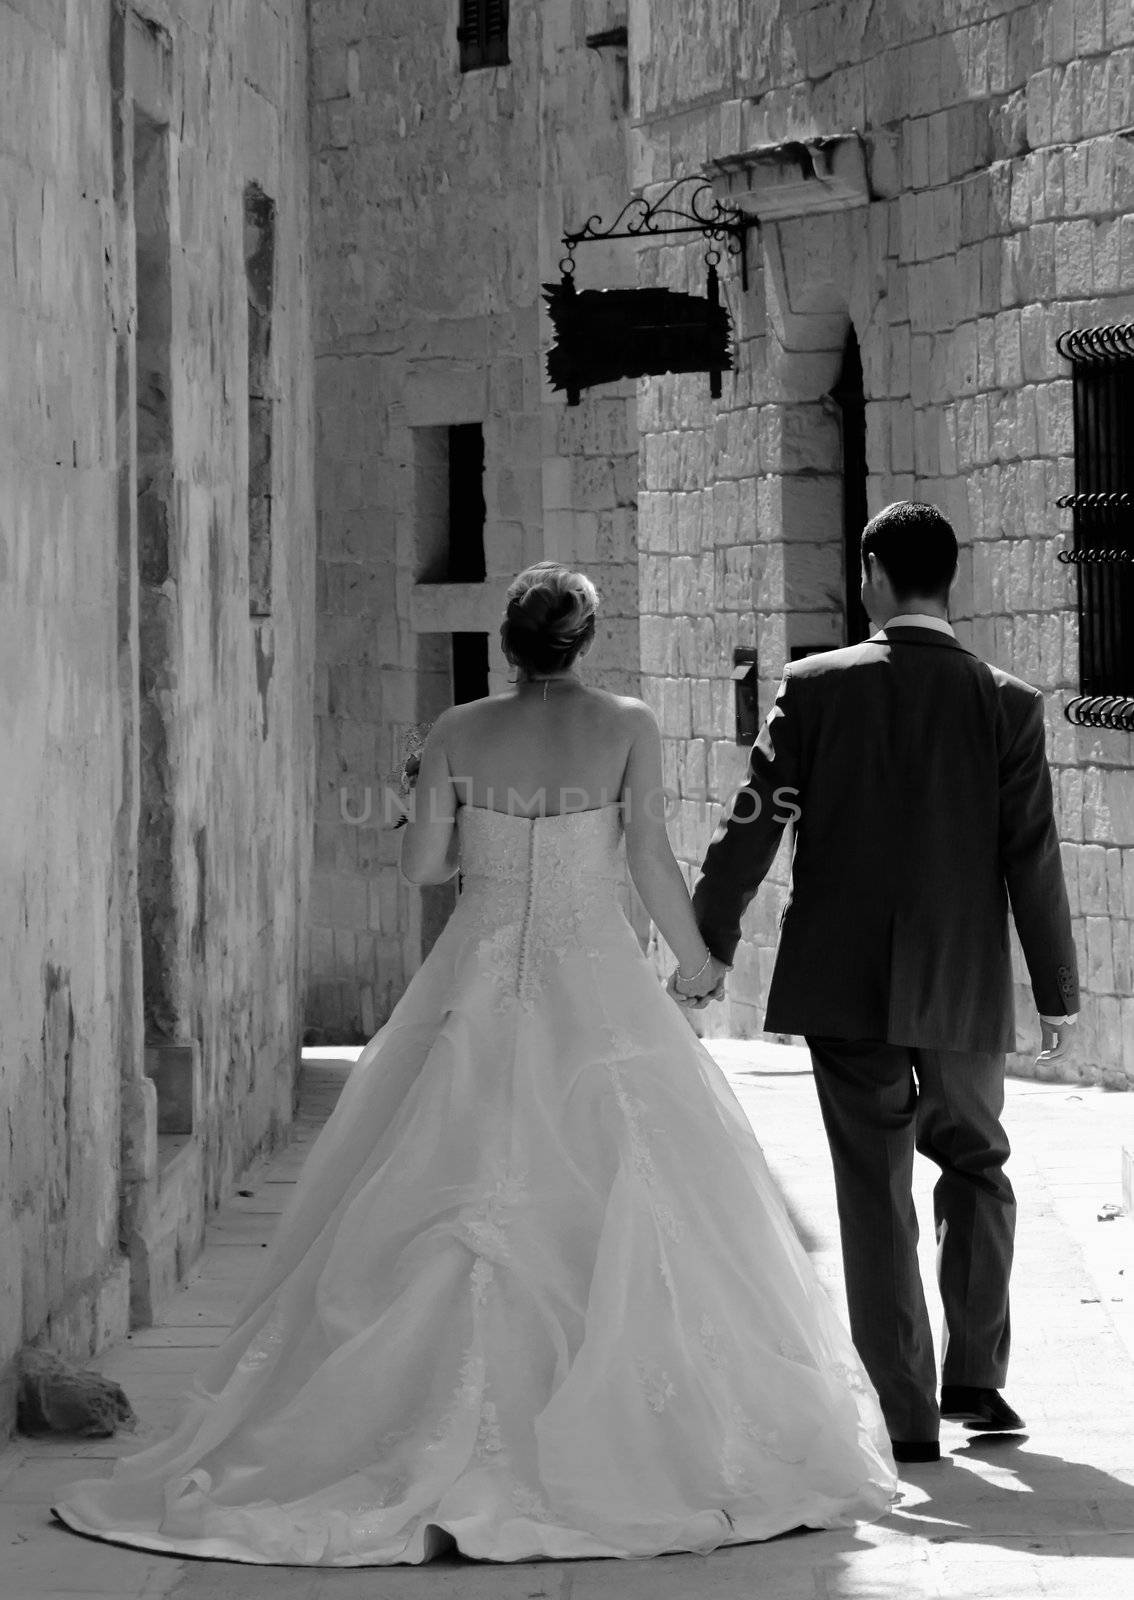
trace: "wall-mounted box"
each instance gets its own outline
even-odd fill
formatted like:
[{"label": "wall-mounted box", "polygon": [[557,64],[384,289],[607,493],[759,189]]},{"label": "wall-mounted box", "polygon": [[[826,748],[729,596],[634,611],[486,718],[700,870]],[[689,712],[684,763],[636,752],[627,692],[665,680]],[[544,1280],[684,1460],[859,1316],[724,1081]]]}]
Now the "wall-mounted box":
[{"label": "wall-mounted box", "polygon": [[731,675],[735,688],[735,744],[750,747],[756,738],[759,718],[758,706],[757,653],[755,647],[735,647],[733,654],[733,669]]}]

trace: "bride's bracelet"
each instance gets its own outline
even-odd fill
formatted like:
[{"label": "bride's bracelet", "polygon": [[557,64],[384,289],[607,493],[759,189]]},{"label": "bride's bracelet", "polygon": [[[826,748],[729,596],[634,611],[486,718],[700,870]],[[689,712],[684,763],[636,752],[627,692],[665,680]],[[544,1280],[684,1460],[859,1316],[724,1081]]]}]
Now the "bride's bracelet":
[{"label": "bride's bracelet", "polygon": [[677,973],[677,980],[687,984],[695,982],[701,977],[708,967],[712,958],[711,950],[706,956],[705,960],[696,973],[688,976],[682,974],[679,967]]}]

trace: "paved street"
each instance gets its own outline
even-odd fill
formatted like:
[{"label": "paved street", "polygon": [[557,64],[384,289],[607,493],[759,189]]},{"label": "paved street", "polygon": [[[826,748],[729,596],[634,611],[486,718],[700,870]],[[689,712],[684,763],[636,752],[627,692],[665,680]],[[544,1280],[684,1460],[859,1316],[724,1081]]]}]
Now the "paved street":
[{"label": "paved street", "polygon": [[[55,1485],[67,1477],[138,1447],[176,1419],[179,1395],[204,1347],[217,1342],[346,1070],[340,1053],[307,1051],[301,1120],[290,1148],[252,1173],[212,1224],[204,1256],[158,1327],[136,1334],[97,1363],[125,1386],[142,1420],[138,1435],[87,1443],[20,1440],[0,1455],[0,1598],[9,1600],[111,1595],[123,1600],[222,1600],[269,1595],[278,1600],[599,1600],[919,1600],[923,1597],[1118,1600],[1134,1590],[1134,1223],[1096,1220],[1101,1205],[1121,1202],[1120,1148],[1134,1144],[1134,1096],[1013,1080],[1009,1087],[1008,1120],[1020,1214],[1014,1300],[1014,1361],[1007,1396],[1030,1422],[1026,1437],[982,1442],[947,1424],[942,1438],[949,1457],[939,1466],[906,1469],[904,1503],[886,1522],[848,1532],[810,1533],[714,1553],[631,1563],[608,1561],[502,1566],[450,1560],[421,1569],[285,1570],[157,1557],[81,1539],[50,1522],[47,1509]],[[738,1092],[781,1183],[825,1283],[842,1299],[832,1186],[805,1052],[747,1042],[713,1041],[711,1046]],[[932,1170],[919,1162],[920,1214],[928,1224]],[[932,1239],[925,1239],[924,1268],[932,1282]]]}]

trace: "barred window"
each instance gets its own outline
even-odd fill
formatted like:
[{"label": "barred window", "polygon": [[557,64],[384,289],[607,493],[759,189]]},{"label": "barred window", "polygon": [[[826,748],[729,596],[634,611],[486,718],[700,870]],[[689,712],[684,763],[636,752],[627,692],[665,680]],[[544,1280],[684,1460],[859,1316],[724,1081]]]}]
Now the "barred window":
[{"label": "barred window", "polygon": [[509,63],[508,42],[509,0],[461,0],[459,25],[457,33],[460,50],[460,71],[465,72],[493,66],[501,66]]},{"label": "barred window", "polygon": [[1058,350],[1072,365],[1075,478],[1074,493],[1061,497],[1057,504],[1072,509],[1074,533],[1072,548],[1061,553],[1060,560],[1077,568],[1080,653],[1080,694],[1065,708],[1069,720],[1083,725],[1134,731],[1134,323],[1067,331],[1057,341]]}]

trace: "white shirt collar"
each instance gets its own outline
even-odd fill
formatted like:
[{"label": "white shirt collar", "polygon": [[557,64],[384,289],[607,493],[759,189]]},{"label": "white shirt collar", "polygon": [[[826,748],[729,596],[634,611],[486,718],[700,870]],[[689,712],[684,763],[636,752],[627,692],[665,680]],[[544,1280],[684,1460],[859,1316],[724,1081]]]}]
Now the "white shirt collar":
[{"label": "white shirt collar", "polygon": [[877,638],[884,637],[885,630],[892,627],[921,627],[944,633],[952,637],[956,637],[954,630],[947,620],[933,615],[916,613],[905,613],[893,617],[872,637]]}]

